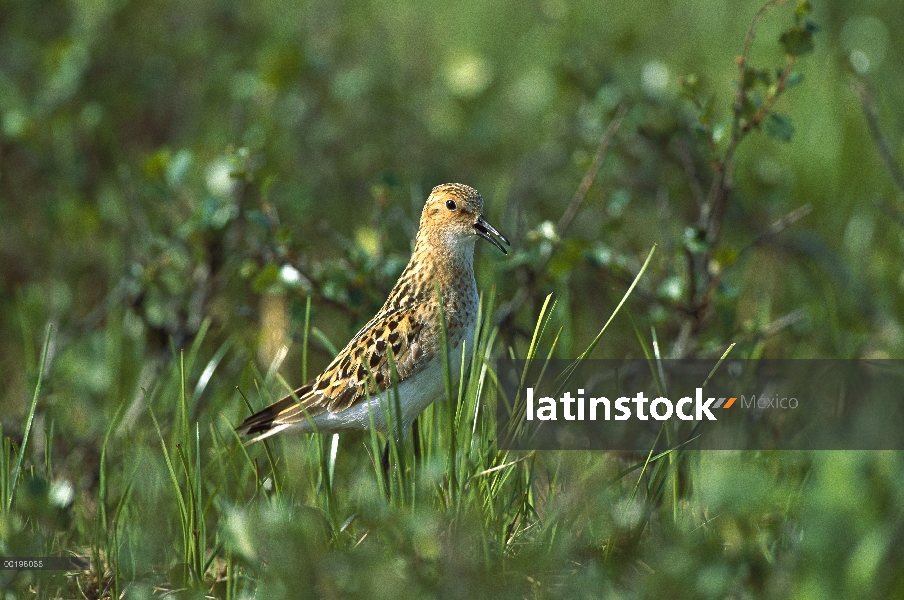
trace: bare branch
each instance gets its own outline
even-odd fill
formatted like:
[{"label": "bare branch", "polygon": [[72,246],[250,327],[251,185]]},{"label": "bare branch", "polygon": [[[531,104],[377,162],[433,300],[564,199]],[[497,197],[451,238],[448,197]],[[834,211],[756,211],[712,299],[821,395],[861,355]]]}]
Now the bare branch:
[{"label": "bare branch", "polygon": [[[787,2],[787,0],[772,0],[761,7],[754,16],[746,36],[742,54],[738,59],[738,92],[735,101],[731,141],[728,147],[732,154],[741,136],[741,117],[747,92],[746,79],[745,75],[753,42],[759,22],[768,11]],[[726,160],[730,158],[730,152],[726,151]]]},{"label": "bare branch", "polygon": [[763,333],[763,337],[767,338],[786,328],[791,326],[805,319],[806,313],[801,309],[797,309],[775,320],[767,326]]},{"label": "bare branch", "polygon": [[707,202],[701,215],[701,225],[707,228],[707,240],[712,243],[718,236],[725,202],[732,183],[735,150],[746,132],[742,122],[745,101],[748,92],[746,71],[753,42],[759,22],[768,11],[787,2],[787,0],[772,0],[761,7],[754,16],[746,36],[742,55],[737,59],[738,69],[738,91],[735,99],[730,137],[723,158],[716,163],[716,174],[709,191]]},{"label": "bare branch", "polygon": [[879,125],[878,118],[867,86],[861,81],[857,81],[854,86],[861,99],[862,106],[869,129],[880,155],[885,163],[890,175],[897,186],[904,192],[904,173]]},{"label": "bare branch", "polygon": [[562,237],[573,221],[582,205],[601,167],[607,153],[608,148],[618,129],[623,118],[629,109],[628,105],[621,105],[602,136],[595,156],[590,166],[586,172],[571,201],[559,221],[557,228],[558,235]]},{"label": "bare branch", "polygon": [[746,133],[753,129],[757,128],[767,116],[771,113],[774,106],[781,94],[785,91],[788,79],[796,62],[796,56],[791,55],[787,55],[786,60],[786,64],[776,83],[775,91],[768,96],[750,122],[744,124],[742,128],[743,132]]},{"label": "bare branch", "polygon": [[679,145],[678,154],[682,162],[691,192],[699,207],[703,209],[706,203],[706,199],[699,179],[697,175],[692,154],[688,144],[684,139]]},{"label": "bare branch", "polygon": [[776,221],[760,233],[746,246],[738,253],[739,257],[773,237],[779,234],[791,225],[810,214],[813,209],[812,205],[808,203],[792,211]]},{"label": "bare branch", "polygon": [[[602,165],[612,140],[617,132],[625,115],[630,107],[622,104],[601,137],[595,156],[556,227],[556,231],[561,241],[565,233],[576,217]],[[531,296],[528,284],[522,283],[512,300],[503,304],[497,309],[496,318],[498,322],[503,322],[509,319]],[[551,253],[530,269],[534,273],[542,273],[546,268],[555,250],[554,247]]]}]

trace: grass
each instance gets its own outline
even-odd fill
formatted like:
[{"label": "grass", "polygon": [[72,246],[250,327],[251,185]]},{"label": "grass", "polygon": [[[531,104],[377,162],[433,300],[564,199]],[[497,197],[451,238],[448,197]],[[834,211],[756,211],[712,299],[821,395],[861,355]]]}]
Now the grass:
[{"label": "grass", "polygon": [[[637,457],[587,452],[510,452],[497,450],[494,411],[496,380],[491,359],[498,347],[492,302],[484,301],[470,361],[446,365],[446,399],[429,407],[419,420],[419,437],[390,438],[390,477],[385,481],[379,460],[385,440],[376,434],[281,436],[245,447],[232,428],[248,412],[234,389],[249,390],[248,408],[260,408],[289,388],[276,374],[263,375],[230,338],[214,344],[207,324],[188,349],[177,351],[143,387],[138,372],[125,388],[134,391],[134,400],[107,399],[101,413],[98,472],[89,480],[54,450],[54,444],[72,445],[54,432],[67,431],[64,410],[46,412],[43,458],[30,440],[52,340],[49,328],[35,375],[34,395],[21,447],[3,436],[1,554],[34,556],[70,553],[91,558],[91,572],[0,571],[0,597],[70,598],[490,597],[511,598],[593,597],[658,598],[664,588],[689,598],[892,597],[902,591],[901,558],[904,458],[900,453],[674,452]],[[552,356],[560,333],[549,327],[559,306],[547,298],[528,347],[528,357]],[[654,332],[645,351],[654,371],[659,358]],[[109,353],[110,368],[120,369],[128,353]],[[67,482],[80,487],[69,501],[58,492]],[[133,343],[107,334],[108,343],[121,350]],[[303,340],[313,336],[308,308]]]}]

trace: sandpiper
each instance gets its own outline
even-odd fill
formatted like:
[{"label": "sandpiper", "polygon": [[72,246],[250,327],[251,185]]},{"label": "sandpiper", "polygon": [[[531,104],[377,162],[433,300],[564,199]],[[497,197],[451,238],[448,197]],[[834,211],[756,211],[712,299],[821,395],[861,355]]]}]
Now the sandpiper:
[{"label": "sandpiper", "polygon": [[[250,441],[257,441],[283,431],[332,433],[368,429],[373,425],[380,431],[388,432],[390,422],[400,436],[428,405],[444,392],[441,315],[445,316],[451,365],[461,364],[462,352],[469,354],[473,347],[479,300],[473,269],[473,255],[477,236],[482,237],[507,254],[502,244],[512,244],[483,217],[483,197],[470,186],[452,183],[438,186],[431,191],[423,210],[412,256],[381,310],[352,339],[323,372],[291,394],[247,418],[237,429],[242,434],[254,436]],[[388,393],[395,384],[399,402],[398,411],[386,415],[394,395]],[[394,381],[390,355],[396,367]]]}]

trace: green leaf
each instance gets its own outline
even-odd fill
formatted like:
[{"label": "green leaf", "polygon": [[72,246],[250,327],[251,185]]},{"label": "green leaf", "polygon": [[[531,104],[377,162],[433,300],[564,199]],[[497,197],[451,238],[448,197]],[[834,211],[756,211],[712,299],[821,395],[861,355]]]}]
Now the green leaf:
[{"label": "green leaf", "polygon": [[717,262],[723,267],[730,267],[736,262],[738,255],[737,249],[731,246],[720,246],[714,250],[712,257]]},{"label": "green leaf", "polygon": [[805,0],[801,0],[796,6],[794,14],[797,19],[802,19],[806,17],[811,11],[812,7],[809,1]]},{"label": "green leaf", "polygon": [[684,241],[685,247],[691,254],[701,254],[707,250],[708,246],[706,239],[706,232],[703,228],[687,227],[684,234]]},{"label": "green leaf", "polygon": [[248,221],[257,224],[266,231],[270,229],[270,221],[263,211],[255,209],[245,211],[245,215]]},{"label": "green leaf", "polygon": [[749,122],[754,119],[758,111],[759,107],[762,103],[762,99],[758,95],[752,94],[746,94],[744,100],[740,114],[741,118],[745,121]]},{"label": "green leaf", "polygon": [[572,272],[575,266],[584,256],[584,252],[586,244],[574,239],[569,239],[560,247],[558,252],[554,253],[550,259],[547,268],[547,272],[555,278]]},{"label": "green leaf", "polygon": [[793,126],[789,117],[777,114],[770,114],[765,121],[764,126],[767,133],[774,138],[782,142],[789,142],[793,136],[794,130]]},{"label": "green leaf", "polygon": [[186,149],[182,149],[176,153],[166,165],[165,174],[166,182],[172,187],[177,186],[183,182],[191,166],[193,159],[192,153]]},{"label": "green leaf", "polygon": [[796,70],[792,70],[787,77],[785,81],[785,86],[788,88],[794,87],[798,85],[802,82],[804,78],[803,74]]},{"label": "green leaf", "polygon": [[779,43],[783,46],[786,54],[793,56],[801,56],[812,52],[814,48],[813,38],[813,34],[816,28],[810,22],[805,24],[788,30],[782,33],[779,39]]},{"label": "green leaf", "polygon": [[252,285],[253,289],[258,293],[262,293],[266,291],[279,283],[279,270],[277,264],[270,262],[260,272],[255,279]]},{"label": "green leaf", "polygon": [[679,78],[679,83],[683,92],[691,96],[696,96],[700,90],[700,79],[696,74],[692,73]]},{"label": "green leaf", "polygon": [[172,153],[168,148],[164,147],[159,149],[146,158],[143,165],[145,175],[151,178],[164,178],[172,158]]},{"label": "green leaf", "polygon": [[746,68],[744,75],[744,84],[748,89],[758,83],[761,83],[768,87],[773,82],[773,76],[767,69],[760,69]]},{"label": "green leaf", "polygon": [[613,253],[611,249],[601,242],[597,242],[592,248],[585,250],[584,257],[590,264],[596,267],[604,267],[609,265],[613,259]]},{"label": "green leaf", "polygon": [[666,278],[666,279],[661,282],[657,290],[657,295],[661,298],[673,301],[679,301],[686,293],[686,287],[682,278],[675,275]]}]

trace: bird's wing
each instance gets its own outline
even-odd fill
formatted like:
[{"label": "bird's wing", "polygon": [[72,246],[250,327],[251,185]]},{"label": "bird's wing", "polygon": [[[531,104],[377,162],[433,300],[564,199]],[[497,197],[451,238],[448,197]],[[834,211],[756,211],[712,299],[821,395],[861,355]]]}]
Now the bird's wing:
[{"label": "bird's wing", "polygon": [[394,359],[398,383],[421,371],[438,350],[438,331],[435,307],[425,303],[414,307],[381,312],[370,321],[349,343],[323,372],[310,382],[296,391],[246,419],[236,430],[244,434],[260,434],[279,429],[326,412],[340,412],[373,395],[385,390],[393,384],[390,354]]}]

